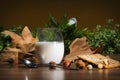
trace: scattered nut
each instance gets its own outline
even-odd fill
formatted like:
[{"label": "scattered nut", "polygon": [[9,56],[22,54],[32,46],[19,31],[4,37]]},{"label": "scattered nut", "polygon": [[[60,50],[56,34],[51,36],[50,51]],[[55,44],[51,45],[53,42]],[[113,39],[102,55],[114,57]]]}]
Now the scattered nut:
[{"label": "scattered nut", "polygon": [[88,66],[87,64],[87,69],[92,70],[93,68],[93,67],[90,63]]},{"label": "scattered nut", "polygon": [[99,64],[97,65],[99,69],[102,69],[103,67],[103,65],[101,64]]},{"label": "scattered nut", "polygon": [[50,61],[49,63],[49,67],[52,69],[55,69],[56,63],[54,61]]},{"label": "scattered nut", "polygon": [[76,64],[76,66],[79,68],[83,68],[81,69],[85,68],[86,65],[85,62],[84,62],[81,60],[79,60]]},{"label": "scattered nut", "polygon": [[70,66],[71,62],[69,60],[65,60],[63,63],[63,65],[66,69],[67,68]]}]

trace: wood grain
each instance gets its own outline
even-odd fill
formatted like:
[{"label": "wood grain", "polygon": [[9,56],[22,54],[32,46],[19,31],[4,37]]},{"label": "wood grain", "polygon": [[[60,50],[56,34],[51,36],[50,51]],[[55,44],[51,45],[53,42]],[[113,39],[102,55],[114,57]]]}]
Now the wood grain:
[{"label": "wood grain", "polygon": [[110,69],[98,69],[88,70],[84,69],[78,70],[67,70],[59,68],[57,69],[52,69],[52,70],[47,67],[32,68],[28,68],[25,66],[21,65],[15,66],[11,66],[7,64],[0,64],[0,80],[120,80],[120,68]]}]

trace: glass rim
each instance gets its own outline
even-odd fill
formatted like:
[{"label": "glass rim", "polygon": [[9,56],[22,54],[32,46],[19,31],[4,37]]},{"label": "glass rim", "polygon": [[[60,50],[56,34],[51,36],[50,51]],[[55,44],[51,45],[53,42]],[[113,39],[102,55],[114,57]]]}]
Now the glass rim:
[{"label": "glass rim", "polygon": [[[46,27],[44,28],[38,28],[36,33],[36,37],[37,35],[39,40],[40,39],[41,41],[54,41],[52,40],[57,41],[61,41],[62,40],[63,42],[64,38],[62,32],[63,31],[59,28],[50,27]],[[43,37],[41,39],[38,37]],[[46,35],[48,36],[45,36]],[[44,39],[45,39],[46,40],[44,40]]]},{"label": "glass rim", "polygon": [[56,29],[59,30],[57,29],[61,30],[61,28],[51,27],[42,27],[37,29]]}]

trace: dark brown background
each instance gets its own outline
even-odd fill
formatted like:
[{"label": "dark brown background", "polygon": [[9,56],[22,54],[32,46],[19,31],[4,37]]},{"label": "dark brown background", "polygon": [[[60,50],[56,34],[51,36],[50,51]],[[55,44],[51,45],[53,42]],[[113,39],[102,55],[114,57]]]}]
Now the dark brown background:
[{"label": "dark brown background", "polygon": [[34,27],[37,26],[41,27],[42,26],[48,21],[49,13],[50,13],[56,18],[59,20],[65,13],[67,13],[69,17],[76,17],[78,21],[78,27],[81,28],[87,27],[91,29],[93,29],[98,24],[104,25],[106,19],[113,18],[116,24],[120,22],[120,0],[32,0],[0,0],[0,25],[4,26],[15,25],[26,25],[30,27]]}]

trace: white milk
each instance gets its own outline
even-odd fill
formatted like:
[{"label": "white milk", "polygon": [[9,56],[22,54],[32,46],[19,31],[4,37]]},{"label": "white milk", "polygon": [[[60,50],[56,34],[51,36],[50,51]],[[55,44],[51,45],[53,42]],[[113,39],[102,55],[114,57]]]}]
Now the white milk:
[{"label": "white milk", "polygon": [[37,55],[40,61],[40,63],[47,64],[51,61],[53,61],[57,63],[58,64],[61,62],[64,54],[64,43],[62,42],[36,42],[36,45],[35,52]]}]

